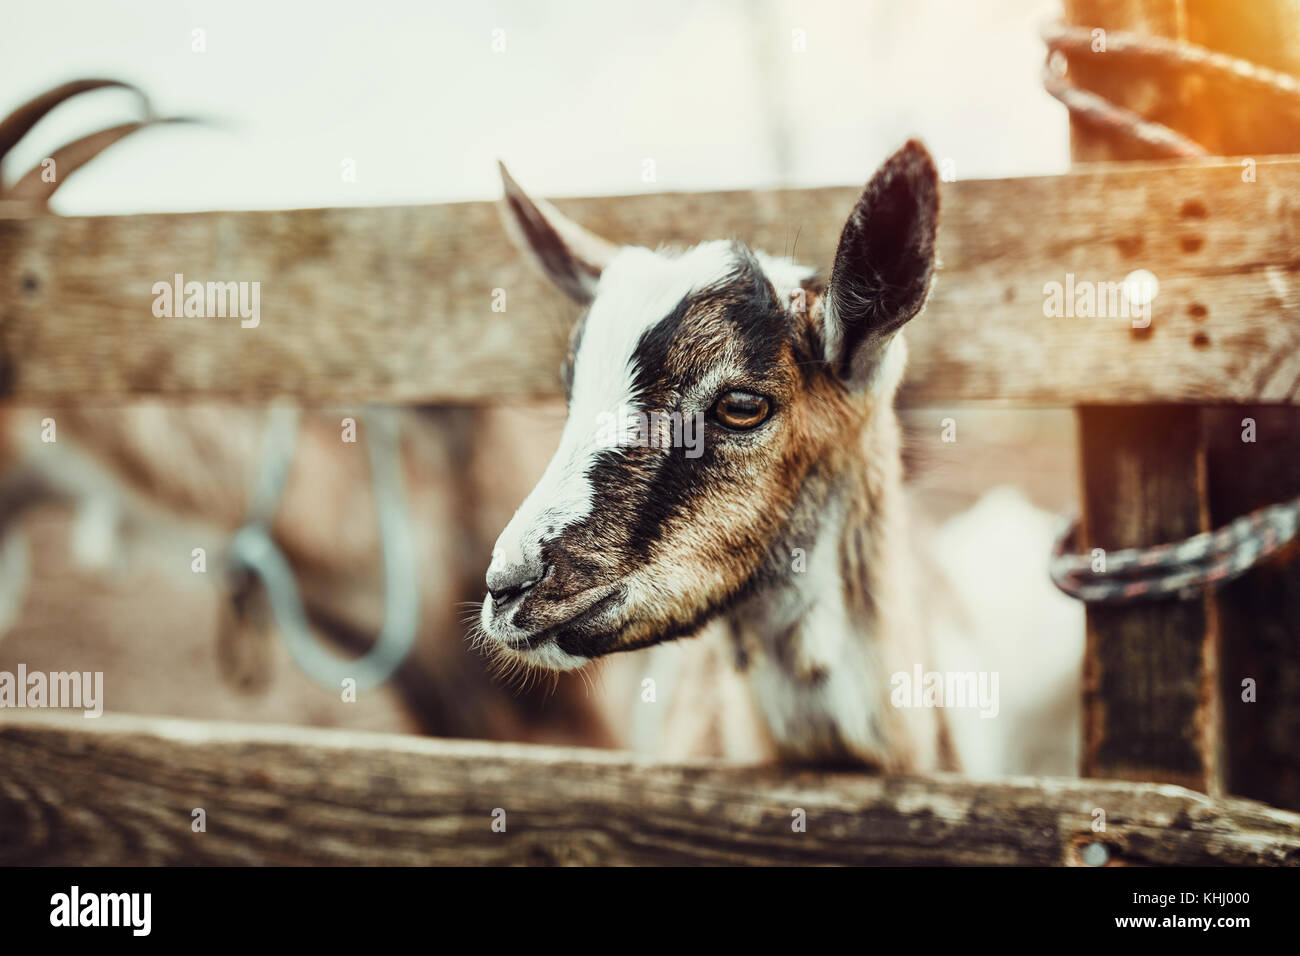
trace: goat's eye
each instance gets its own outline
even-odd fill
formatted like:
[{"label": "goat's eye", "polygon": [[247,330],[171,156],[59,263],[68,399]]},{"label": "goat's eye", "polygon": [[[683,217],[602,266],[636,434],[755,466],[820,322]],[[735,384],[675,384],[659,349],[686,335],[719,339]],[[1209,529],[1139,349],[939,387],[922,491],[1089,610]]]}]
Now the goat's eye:
[{"label": "goat's eye", "polygon": [[727,428],[734,430],[748,430],[757,426],[767,419],[770,412],[770,403],[767,398],[752,393],[741,391],[729,391],[721,396],[715,403],[710,414],[716,422]]}]

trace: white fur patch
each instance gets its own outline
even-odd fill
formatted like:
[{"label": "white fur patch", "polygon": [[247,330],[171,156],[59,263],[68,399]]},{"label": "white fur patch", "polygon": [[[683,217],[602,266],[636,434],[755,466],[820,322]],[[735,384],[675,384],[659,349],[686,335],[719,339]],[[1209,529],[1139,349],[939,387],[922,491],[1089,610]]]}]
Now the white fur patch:
[{"label": "white fur patch", "polygon": [[1063,520],[1038,508],[1017,488],[1006,486],[987,492],[973,507],[949,519],[937,532],[934,552],[965,612],[959,620],[939,620],[933,636],[936,668],[956,672],[986,671],[1000,674],[1001,712],[996,719],[984,720],[972,709],[949,710],[949,723],[965,774],[979,779],[1011,774],[1077,775],[1081,734],[1081,674],[1085,631],[1083,606],[1055,590],[1045,570],[1045,561]]},{"label": "white fur patch", "polygon": [[574,670],[589,662],[589,658],[570,654],[562,650],[551,640],[532,648],[511,649],[511,653],[528,664],[548,670],[557,671]]},{"label": "white fur patch", "polygon": [[632,356],[642,336],[667,316],[683,299],[729,274],[735,262],[732,247],[726,240],[703,243],[678,254],[657,253],[642,247],[624,247],[605,269],[585,325],[575,364],[569,415],[558,448],[537,486],[518,510],[498,540],[492,563],[517,564],[565,527],[590,515],[592,505],[592,489],[587,475],[597,455],[610,447],[599,440],[603,418],[633,405]]},{"label": "white fur patch", "polygon": [[[806,755],[833,755],[841,744],[857,755],[886,756],[886,743],[880,736],[883,697],[872,690],[879,685],[881,665],[871,643],[858,635],[844,602],[838,565],[838,543],[842,528],[844,505],[835,503],[828,512],[822,533],[810,552],[807,573],[793,577],[790,586],[760,598],[756,611],[743,625],[766,651],[751,664],[755,701],[777,743],[786,750]],[[796,627],[793,668],[782,662],[777,646],[785,629]],[[821,673],[821,680],[809,679],[813,672]]]}]

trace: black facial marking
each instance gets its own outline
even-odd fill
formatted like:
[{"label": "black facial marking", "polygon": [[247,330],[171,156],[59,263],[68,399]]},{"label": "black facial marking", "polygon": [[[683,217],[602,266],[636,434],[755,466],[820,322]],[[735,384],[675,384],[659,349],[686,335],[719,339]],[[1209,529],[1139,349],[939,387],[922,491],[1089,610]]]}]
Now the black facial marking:
[{"label": "black facial marking", "polygon": [[639,400],[650,402],[660,399],[675,385],[688,384],[668,381],[667,376],[705,372],[712,366],[715,355],[686,356],[687,368],[673,368],[673,347],[679,336],[682,324],[689,314],[709,314],[727,325],[747,367],[759,374],[781,358],[783,344],[789,339],[792,329],[792,317],[782,309],[775,291],[752,252],[740,242],[733,245],[734,265],[730,273],[681,301],[670,314],[642,335],[631,357],[633,386]]},{"label": "black facial marking", "polygon": [[[782,302],[753,252],[736,242],[729,273],[682,300],[670,312],[641,335],[630,359],[629,377],[637,406],[653,412],[680,412],[683,394],[698,394],[699,379],[714,372],[724,355],[749,382],[721,382],[724,391],[785,378],[787,388],[800,386],[790,376],[810,377],[825,354],[809,317]],[[742,476],[734,459],[717,448],[725,430],[708,420],[705,408],[702,455],[687,458],[687,448],[622,447],[597,453],[587,472],[593,503],[589,517],[565,527],[559,539],[543,547],[543,554],[557,566],[555,587],[565,592],[606,582],[612,569],[630,570],[651,560],[655,548],[676,526],[698,519],[702,496],[717,492],[719,482],[735,485]],[[709,603],[650,635],[628,642],[619,631],[597,633],[591,625],[562,629],[554,638],[559,649],[576,656],[591,657],[693,635],[703,626],[784,572],[781,565],[768,557],[771,542],[757,537],[728,543],[740,553],[756,555],[755,567]],[[770,395],[775,409],[779,410],[779,397]],[[794,362],[797,373],[782,367]]]},{"label": "black facial marking", "polygon": [[745,246],[737,244],[737,269],[721,294],[727,320],[733,323],[747,367],[756,372],[761,372],[781,360],[793,326],[792,318],[782,308],[775,291],[752,252]]},{"label": "black facial marking", "polygon": [[559,649],[574,656],[595,657],[614,652],[622,653],[661,643],[694,636],[704,627],[774,580],[764,565],[750,577],[728,593],[716,599],[688,619],[674,622],[667,627],[638,641],[618,643],[619,633],[583,633],[578,631],[560,633],[554,642]]},{"label": "black facial marking", "polygon": [[[695,383],[682,377],[695,378],[709,371],[719,356],[682,354],[677,342],[688,315],[708,315],[725,324],[745,367],[757,377],[782,359],[791,334],[792,318],[781,307],[775,291],[752,252],[742,244],[734,243],[734,267],[728,275],[683,300],[670,314],[643,334],[631,356],[633,388],[638,402],[649,408],[677,411],[677,395]],[[653,450],[628,449],[628,453],[597,462],[589,475],[601,503],[636,492],[629,520],[628,547],[636,558],[644,560],[675,518],[691,511],[695,498],[706,489],[701,476],[715,465],[717,457],[711,443],[705,439],[702,456],[688,459],[685,447]]]}]

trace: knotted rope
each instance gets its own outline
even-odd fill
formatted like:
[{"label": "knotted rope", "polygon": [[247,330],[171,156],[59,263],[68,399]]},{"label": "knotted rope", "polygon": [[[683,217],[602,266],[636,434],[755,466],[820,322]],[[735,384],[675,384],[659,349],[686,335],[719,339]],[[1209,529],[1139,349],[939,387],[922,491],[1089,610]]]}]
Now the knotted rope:
[{"label": "knotted rope", "polygon": [[[1056,542],[1049,568],[1053,582],[1062,592],[1088,603],[1128,603],[1172,596],[1187,599],[1242,575],[1295,540],[1300,522],[1300,497],[1291,501],[1260,508],[1214,531],[1201,533],[1180,542],[1101,553],[1095,557],[1075,554],[1080,525],[1076,519]],[[1204,157],[1209,152],[1200,144],[1163,125],[1148,120],[1070,82],[1053,65],[1053,56],[1066,53],[1093,53],[1093,29],[1054,23],[1045,28],[1042,35],[1050,54],[1044,70],[1044,87],[1078,118],[1141,142],[1162,155],[1177,157]],[[1202,47],[1163,37],[1108,30],[1104,32],[1105,56],[1154,62],[1244,84],[1300,102],[1300,78]]]},{"label": "knotted rope", "polygon": [[1080,524],[1076,519],[1056,542],[1049,568],[1052,580],[1062,592],[1088,603],[1129,603],[1174,595],[1186,600],[1201,591],[1236,579],[1295,540],[1300,524],[1300,496],[1290,502],[1263,507],[1238,518],[1218,530],[1198,534],[1180,542],[1106,552],[1093,556],[1075,554]]},{"label": "knotted rope", "polygon": [[[1187,158],[1208,156],[1209,152],[1202,145],[1162,124],[1150,121],[1070,82],[1053,67],[1054,54],[1093,53],[1094,31],[1089,28],[1053,23],[1043,28],[1042,37],[1049,51],[1042,81],[1048,92],[1062,102],[1072,114],[1092,124],[1127,136],[1144,144],[1160,155]],[[1300,105],[1300,78],[1261,66],[1250,61],[1179,40],[1108,29],[1104,34],[1105,50],[1101,56],[1158,63],[1175,68],[1191,70],[1291,99]]]}]

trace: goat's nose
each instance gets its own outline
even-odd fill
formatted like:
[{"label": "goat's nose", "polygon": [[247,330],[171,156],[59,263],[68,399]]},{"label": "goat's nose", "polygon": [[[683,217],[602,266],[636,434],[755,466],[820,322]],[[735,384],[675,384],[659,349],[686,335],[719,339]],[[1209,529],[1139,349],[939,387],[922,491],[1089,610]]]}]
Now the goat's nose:
[{"label": "goat's nose", "polygon": [[545,573],[545,567],[540,560],[526,561],[516,563],[504,563],[490,567],[486,577],[487,588],[495,606],[501,608],[526,593],[540,581]]}]

